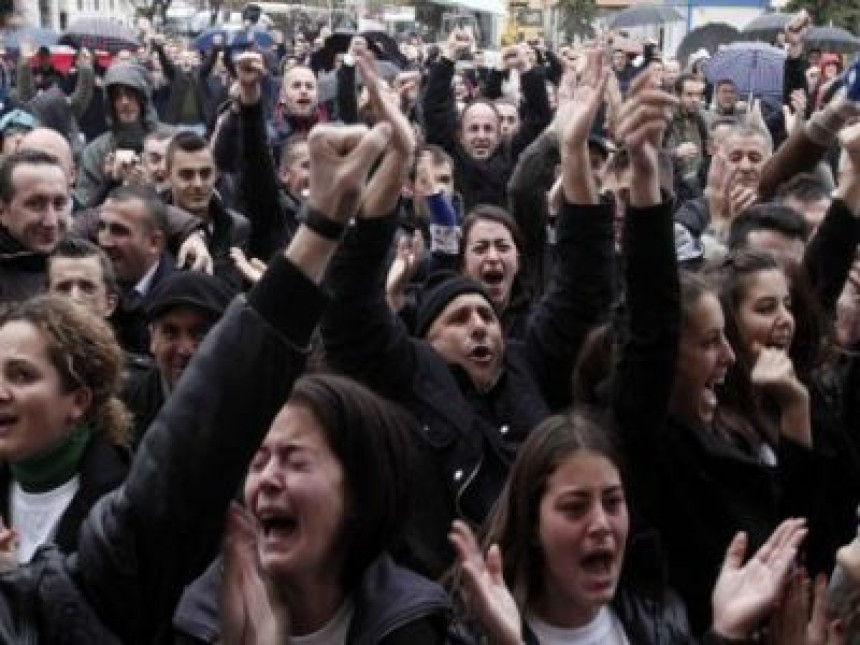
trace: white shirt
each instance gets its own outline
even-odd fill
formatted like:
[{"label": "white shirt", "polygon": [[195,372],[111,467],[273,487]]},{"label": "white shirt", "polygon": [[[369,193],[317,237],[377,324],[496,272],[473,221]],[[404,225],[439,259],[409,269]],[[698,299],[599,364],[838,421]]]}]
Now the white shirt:
[{"label": "white shirt", "polygon": [[623,627],[613,612],[607,607],[603,607],[595,618],[587,625],[577,628],[560,628],[551,625],[530,614],[525,620],[541,645],[630,645]]},{"label": "white shirt", "polygon": [[157,270],[160,263],[160,259],[155,262],[134,287],[134,291],[138,293],[141,296],[145,296],[148,292]]},{"label": "white shirt", "polygon": [[351,598],[347,598],[332,618],[319,630],[310,634],[300,636],[292,635],[289,641],[295,645],[345,645],[348,632],[354,612],[354,605]]},{"label": "white shirt", "polygon": [[11,496],[11,527],[17,531],[20,541],[18,549],[18,561],[23,564],[29,562],[38,547],[50,542],[54,539],[59,522],[80,487],[79,475],[75,475],[71,480],[50,491],[39,493],[29,493],[23,490],[16,481],[12,483]]}]

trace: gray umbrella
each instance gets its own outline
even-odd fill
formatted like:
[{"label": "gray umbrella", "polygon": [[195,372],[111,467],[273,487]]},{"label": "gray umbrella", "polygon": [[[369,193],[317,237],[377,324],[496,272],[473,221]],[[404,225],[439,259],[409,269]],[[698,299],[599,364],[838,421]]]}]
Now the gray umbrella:
[{"label": "gray umbrella", "polygon": [[609,24],[611,28],[635,27],[649,25],[663,24],[669,22],[674,22],[683,20],[684,18],[678,11],[671,7],[663,5],[651,4],[637,4],[621,11],[615,14],[610,20]]},{"label": "gray umbrella", "polygon": [[805,39],[808,46],[820,49],[828,52],[845,54],[846,53],[853,53],[860,50],[860,40],[855,36],[843,28],[830,26],[823,27],[814,27],[810,29]]},{"label": "gray umbrella", "polygon": [[779,13],[768,13],[760,16],[751,21],[741,32],[745,36],[770,41],[774,40],[778,33],[782,32],[793,17],[789,14]]}]

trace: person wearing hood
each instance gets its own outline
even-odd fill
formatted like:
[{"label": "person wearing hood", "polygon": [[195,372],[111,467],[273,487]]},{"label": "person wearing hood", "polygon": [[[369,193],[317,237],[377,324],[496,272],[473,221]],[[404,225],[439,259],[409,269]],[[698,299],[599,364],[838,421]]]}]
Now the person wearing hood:
[{"label": "person wearing hood", "polygon": [[104,162],[109,153],[129,150],[139,154],[142,150],[145,136],[160,127],[151,100],[151,89],[147,81],[144,70],[136,64],[122,62],[113,64],[107,71],[104,82],[108,107],[109,130],[86,146],[81,157],[76,196],[81,203],[89,205],[95,196],[104,195],[103,184],[109,181]]}]

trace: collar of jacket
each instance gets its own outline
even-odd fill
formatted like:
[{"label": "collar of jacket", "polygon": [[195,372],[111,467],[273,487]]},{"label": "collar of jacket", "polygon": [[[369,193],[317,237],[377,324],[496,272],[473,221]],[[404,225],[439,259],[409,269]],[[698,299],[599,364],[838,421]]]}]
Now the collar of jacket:
[{"label": "collar of jacket", "polygon": [[25,247],[4,227],[0,226],[0,261],[5,261],[12,262],[23,267],[31,267],[35,270],[40,270],[44,268],[47,259],[46,255],[40,252],[30,250]]},{"label": "collar of jacket", "polygon": [[439,585],[413,572],[399,566],[387,554],[383,554],[368,566],[354,592],[355,611],[346,641],[354,645],[372,645],[384,641],[389,635],[412,622],[434,616],[449,619],[452,613],[450,601],[447,595]]}]

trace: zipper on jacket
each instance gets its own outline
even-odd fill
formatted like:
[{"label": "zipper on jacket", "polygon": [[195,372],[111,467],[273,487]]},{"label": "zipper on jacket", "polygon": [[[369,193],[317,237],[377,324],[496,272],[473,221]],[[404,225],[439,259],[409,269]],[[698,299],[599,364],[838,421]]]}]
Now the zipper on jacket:
[{"label": "zipper on jacket", "polygon": [[460,505],[460,501],[466,490],[473,481],[474,480],[483,464],[485,457],[483,451],[476,465],[466,478],[461,486],[457,491],[455,498],[455,507],[457,512],[460,517],[466,517]]}]

